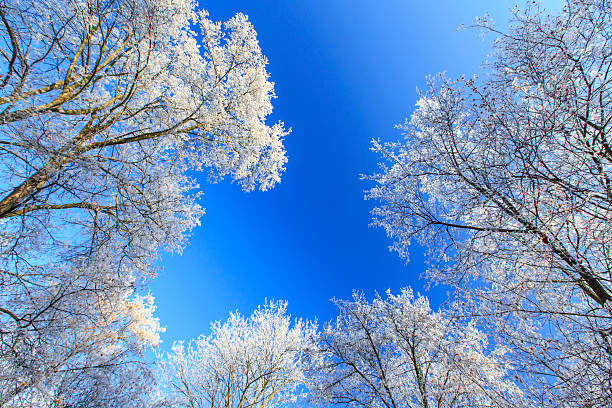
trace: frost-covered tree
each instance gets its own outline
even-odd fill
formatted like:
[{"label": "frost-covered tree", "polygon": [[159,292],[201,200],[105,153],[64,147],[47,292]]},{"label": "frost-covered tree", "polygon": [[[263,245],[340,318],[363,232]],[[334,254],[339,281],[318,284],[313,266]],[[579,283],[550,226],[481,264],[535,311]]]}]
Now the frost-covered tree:
[{"label": "frost-covered tree", "polygon": [[429,247],[433,264],[427,275],[435,281],[443,281],[459,288],[471,309],[481,317],[502,344],[509,346],[514,371],[535,404],[562,406],[605,406],[612,398],[612,150],[609,137],[612,119],[612,6],[608,0],[568,0],[560,16],[549,16],[536,5],[530,5],[523,11],[516,9],[508,33],[497,32],[485,19],[478,23],[484,30],[499,34],[485,78],[454,81],[441,77],[422,95],[410,120],[402,128],[406,136],[405,143],[374,144],[374,149],[386,159],[381,172],[371,177],[378,183],[367,195],[381,203],[374,211],[375,224],[383,227],[394,240],[393,248],[407,258],[409,244],[414,240]]},{"label": "frost-covered tree", "polygon": [[30,406],[44,408],[83,408],[88,407],[95,408],[153,408],[151,397],[154,391],[154,377],[151,367],[136,355],[131,361],[124,351],[117,361],[107,360],[106,364],[89,369],[81,369],[65,373],[60,381],[54,383],[52,398],[49,398],[49,390],[45,390],[47,395],[33,394],[19,395],[17,400],[25,403],[16,406]]},{"label": "frost-covered tree", "polygon": [[[82,407],[147,407],[146,399],[153,385],[153,377],[149,367],[142,359],[142,349],[157,343],[158,327],[156,319],[152,318],[153,305],[143,306],[137,296],[135,301],[128,300],[123,305],[133,310],[96,310],[98,298],[80,296],[81,309],[53,311],[47,319],[34,320],[32,329],[20,328],[25,333],[15,332],[2,333],[5,348],[0,362],[0,399],[3,407],[47,407],[51,408]],[[148,320],[151,326],[143,325]],[[92,319],[108,319],[98,321]]]},{"label": "frost-covered tree", "polygon": [[315,332],[314,324],[297,319],[293,324],[286,312],[287,302],[268,302],[259,307],[248,318],[233,312],[227,321],[213,323],[209,336],[202,336],[185,346],[182,342],[175,343],[171,352],[159,359],[159,376],[162,389],[161,406],[200,408],[264,408],[282,407],[296,400],[304,383],[305,356]]},{"label": "frost-covered tree", "polygon": [[202,210],[197,204],[192,170],[207,170],[212,181],[228,175],[246,190],[271,188],[278,181],[286,160],[282,139],[286,132],[281,123],[266,125],[274,93],[254,29],[241,13],[223,24],[212,22],[205,11],[196,11],[193,0],[22,0],[0,2],[0,259],[0,406],[24,405],[27,398],[36,395],[33,405],[44,406],[41,399],[52,398],[67,373],[119,363],[122,350],[128,354],[158,342],[159,325],[152,315],[152,298],[138,294],[145,278],[153,274],[152,264],[160,250],[180,251],[191,228],[197,225]]},{"label": "frost-covered tree", "polygon": [[392,408],[463,407],[516,407],[522,404],[520,391],[506,376],[505,366],[498,360],[503,350],[489,350],[486,336],[469,322],[452,319],[443,312],[432,312],[427,299],[421,296],[415,297],[410,289],[403,289],[398,296],[387,293],[386,300],[378,296],[369,303],[362,294],[354,293],[352,301],[334,301],[339,309],[339,316],[324,328],[319,336],[309,377],[309,385],[316,399],[325,402],[350,407]]}]

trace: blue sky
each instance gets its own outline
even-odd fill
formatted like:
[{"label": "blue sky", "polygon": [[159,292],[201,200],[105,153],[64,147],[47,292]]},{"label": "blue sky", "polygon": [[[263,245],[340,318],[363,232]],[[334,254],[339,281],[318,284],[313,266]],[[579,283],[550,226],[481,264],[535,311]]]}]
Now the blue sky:
[{"label": "blue sky", "polygon": [[[161,261],[162,270],[150,287],[158,308],[156,313],[165,328],[163,348],[169,348],[174,340],[188,340],[208,332],[211,321],[226,319],[228,312],[236,310],[247,315],[266,299],[287,299],[292,316],[329,320],[336,312],[329,298],[348,298],[355,288],[369,295],[409,285],[430,297],[434,305],[444,298],[443,290],[426,291],[419,277],[425,267],[422,249],[415,245],[408,265],[388,250],[389,241],[382,230],[369,227],[371,209],[375,203],[362,200],[370,183],[360,180],[360,175],[375,172],[378,157],[369,150],[371,139],[396,140],[402,135],[393,127],[410,115],[417,99],[417,88],[425,89],[426,77],[444,71],[452,77],[477,73],[490,48],[490,38],[483,41],[476,30],[455,31],[458,25],[470,23],[488,11],[501,28],[506,24],[513,1],[387,0],[372,1],[346,0],[258,0],[218,1],[200,2],[214,20],[226,20],[239,11],[247,14],[258,33],[260,44],[269,61],[268,69],[276,86],[275,110],[270,121],[282,120],[293,131],[285,140],[289,161],[282,182],[269,192],[244,193],[228,180],[214,185],[207,184],[204,174],[200,181],[204,195],[201,202],[207,212],[181,256],[164,255]],[[559,9],[561,1],[549,0],[542,3],[550,9]]]}]

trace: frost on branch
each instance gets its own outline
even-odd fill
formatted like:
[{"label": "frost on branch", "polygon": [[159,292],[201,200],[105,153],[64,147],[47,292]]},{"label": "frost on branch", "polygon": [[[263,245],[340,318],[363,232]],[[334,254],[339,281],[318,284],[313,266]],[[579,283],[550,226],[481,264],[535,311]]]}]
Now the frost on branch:
[{"label": "frost on branch", "polygon": [[159,325],[152,315],[153,303],[140,296],[144,280],[155,272],[153,266],[160,249],[180,252],[203,212],[196,200],[197,182],[185,174],[194,170],[206,170],[214,181],[227,176],[241,184],[244,190],[267,190],[280,180],[286,160],[282,139],[287,133],[282,123],[267,125],[274,93],[252,24],[241,13],[225,23],[213,23],[204,11],[196,12],[194,1],[184,0],[35,0],[24,0],[0,3],[0,173],[0,365],[0,402],[1,406],[51,405],[70,375],[88,375],[98,368],[137,358],[142,349],[158,342]]},{"label": "frost on branch", "polygon": [[374,223],[384,228],[394,241],[393,248],[405,257],[413,239],[429,248],[432,262],[428,277],[455,286],[472,310],[511,351],[508,355],[525,390],[544,405],[600,406],[612,398],[610,385],[612,369],[612,316],[607,306],[612,299],[612,190],[611,186],[612,152],[609,134],[612,118],[611,56],[612,10],[608,0],[570,0],[560,16],[549,17],[534,4],[522,12],[516,11],[508,33],[499,32],[482,20],[481,27],[498,35],[487,79],[453,81],[441,75],[421,97],[411,118],[401,128],[407,137],[403,143],[375,143],[373,149],[384,158],[380,173],[371,177],[376,183],[367,196],[380,202],[374,212]]},{"label": "frost on branch", "polygon": [[503,350],[489,350],[486,336],[473,325],[464,320],[453,319],[444,312],[432,312],[427,299],[421,296],[415,297],[410,289],[403,289],[398,296],[388,292],[386,298],[377,297],[369,303],[362,294],[354,293],[352,301],[334,301],[339,309],[339,316],[324,328],[318,338],[316,357],[310,367],[309,384],[315,398],[323,402],[349,407],[492,407],[515,407],[520,405],[521,395],[517,387],[506,378],[506,370],[500,360]]},{"label": "frost on branch", "polygon": [[210,335],[200,337],[186,346],[181,342],[174,344],[172,351],[159,359],[159,375],[163,386],[161,399],[171,406],[182,407],[238,408],[243,407],[282,407],[295,403],[304,380],[305,355],[316,328],[310,323],[297,319],[292,325],[291,318],[286,313],[287,302],[268,302],[257,309],[248,318],[233,312],[227,321],[212,323]]}]

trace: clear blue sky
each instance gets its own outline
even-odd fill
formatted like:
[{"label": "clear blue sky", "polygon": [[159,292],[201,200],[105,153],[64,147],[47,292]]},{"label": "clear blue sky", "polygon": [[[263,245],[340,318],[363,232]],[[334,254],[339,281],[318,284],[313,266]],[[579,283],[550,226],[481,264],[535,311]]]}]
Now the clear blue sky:
[{"label": "clear blue sky", "polygon": [[[208,185],[203,174],[201,185],[204,192],[202,203],[207,212],[182,256],[165,255],[161,261],[163,269],[150,287],[157,303],[157,315],[167,330],[162,336],[164,350],[176,340],[188,340],[209,332],[210,321],[226,319],[228,312],[238,310],[246,315],[266,299],[287,299],[292,316],[327,320],[334,316],[335,308],[328,300],[333,297],[347,298],[355,288],[369,295],[408,285],[429,296],[436,305],[444,296],[441,290],[425,291],[419,276],[424,268],[422,249],[414,246],[411,262],[407,264],[388,250],[389,241],[382,230],[368,227],[373,202],[363,201],[363,192],[370,184],[360,179],[360,175],[375,172],[378,157],[369,150],[371,139],[393,140],[402,137],[394,127],[412,113],[417,97],[417,87],[424,89],[427,75],[445,71],[452,77],[475,74],[489,51],[490,42],[481,40],[475,30],[456,31],[457,25],[470,23],[488,11],[500,27],[505,25],[514,1],[388,0],[370,1],[350,0],[214,0],[200,3],[215,20],[226,20],[239,11],[247,14],[258,32],[261,47],[269,60],[269,71],[278,96],[271,121],[283,120],[293,130],[285,142],[289,160],[282,182],[270,192],[244,193],[228,180],[215,185]],[[561,1],[548,0],[543,5],[559,10]]]}]

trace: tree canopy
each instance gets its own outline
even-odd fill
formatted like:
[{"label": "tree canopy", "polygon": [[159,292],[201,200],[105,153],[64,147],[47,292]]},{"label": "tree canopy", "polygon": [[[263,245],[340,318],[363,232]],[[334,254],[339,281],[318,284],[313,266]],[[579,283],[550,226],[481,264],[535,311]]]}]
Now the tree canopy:
[{"label": "tree canopy", "polygon": [[163,252],[180,253],[203,215],[196,173],[205,172],[212,183],[229,177],[246,191],[270,189],[279,182],[287,160],[282,140],[288,133],[282,122],[268,124],[275,93],[255,31],[245,14],[238,14],[225,22],[215,22],[191,0],[0,0],[0,255],[0,407],[106,407],[279,408],[299,403],[373,408],[609,406],[612,396],[612,145],[608,137],[612,121],[612,5],[610,0],[566,0],[560,15],[549,15],[534,2],[515,9],[508,30],[500,31],[484,16],[474,26],[497,39],[480,76],[453,79],[443,74],[432,77],[402,129],[404,140],[384,143],[375,139],[372,149],[381,157],[380,171],[365,178],[374,184],[365,195],[376,202],[372,222],[386,231],[396,252],[407,260],[415,242],[427,248],[430,264],[424,274],[430,283],[446,285],[451,296],[435,310],[426,298],[407,288],[369,298],[357,291],[350,300],[334,300],[339,314],[319,330],[315,321],[290,319],[286,301],[266,302],[247,317],[236,312],[190,343],[178,342],[151,365],[143,354],[160,344],[161,325],[147,285]]},{"label": "tree canopy", "polygon": [[508,32],[499,32],[484,18],[477,26],[498,36],[484,79],[434,79],[417,104],[415,112],[402,127],[406,141],[395,143],[374,143],[374,150],[384,158],[381,172],[371,177],[378,183],[367,195],[381,203],[374,211],[374,223],[383,227],[394,241],[393,248],[407,258],[410,243],[415,240],[429,248],[432,264],[427,274],[432,280],[454,285],[470,312],[490,327],[490,334],[513,351],[509,356],[520,381],[537,402],[600,405],[610,400],[612,364],[612,271],[611,267],[612,193],[610,184],[612,157],[608,133],[612,121],[611,72],[612,9],[609,1],[571,0],[559,16],[550,16],[533,4],[524,11],[516,11]]},{"label": "tree canopy", "polygon": [[188,171],[208,171],[213,182],[227,175],[241,184],[244,190],[267,190],[279,181],[286,161],[282,140],[287,133],[281,123],[266,125],[274,92],[254,29],[242,13],[224,23],[215,23],[190,0],[41,0],[0,3],[1,62],[0,103],[0,291],[0,406],[42,405],[58,398],[59,388],[73,373],[130,361],[129,354],[158,343],[160,326],[153,314],[153,298],[141,292],[143,280],[152,274],[159,250],[181,251],[190,230],[198,224],[203,211],[197,202],[197,185]]}]

